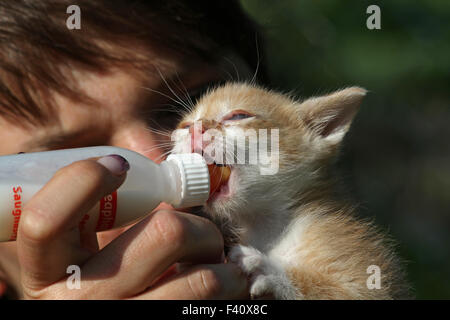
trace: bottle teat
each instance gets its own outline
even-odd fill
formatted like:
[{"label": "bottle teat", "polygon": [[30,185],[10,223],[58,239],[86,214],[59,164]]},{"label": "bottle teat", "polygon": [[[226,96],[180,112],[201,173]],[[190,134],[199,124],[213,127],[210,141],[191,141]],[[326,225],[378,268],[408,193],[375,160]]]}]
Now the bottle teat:
[{"label": "bottle teat", "polygon": [[167,161],[176,163],[179,171],[181,182],[180,184],[181,188],[181,194],[180,203],[172,205],[178,208],[184,208],[202,205],[206,202],[209,197],[210,191],[210,182],[208,168],[205,159],[200,154],[194,153],[188,154],[172,154],[168,156]]}]

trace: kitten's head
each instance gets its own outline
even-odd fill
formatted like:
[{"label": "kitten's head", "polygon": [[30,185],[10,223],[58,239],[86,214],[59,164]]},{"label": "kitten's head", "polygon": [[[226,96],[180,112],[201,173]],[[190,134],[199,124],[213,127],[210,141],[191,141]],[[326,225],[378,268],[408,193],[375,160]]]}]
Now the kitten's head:
[{"label": "kitten's head", "polygon": [[311,191],[326,178],[326,172],[337,152],[339,145],[348,129],[362,99],[366,93],[364,89],[357,87],[348,88],[325,96],[308,99],[302,102],[297,101],[286,95],[264,89],[253,85],[238,83],[230,83],[206,93],[198,102],[192,112],[186,115],[178,126],[178,133],[172,153],[191,152],[203,152],[207,161],[228,165],[231,169],[230,179],[210,199],[205,206],[206,213],[217,218],[241,218],[246,215],[253,220],[255,214],[263,214],[277,208],[289,206],[302,195]]}]

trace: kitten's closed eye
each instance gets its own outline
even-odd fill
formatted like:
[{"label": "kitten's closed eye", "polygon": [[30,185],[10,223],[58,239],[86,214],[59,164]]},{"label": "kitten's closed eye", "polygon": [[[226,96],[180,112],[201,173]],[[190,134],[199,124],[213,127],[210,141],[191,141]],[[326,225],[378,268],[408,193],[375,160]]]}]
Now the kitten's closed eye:
[{"label": "kitten's closed eye", "polygon": [[241,120],[254,117],[254,115],[242,110],[235,110],[230,113],[223,118],[223,121],[234,121]]}]

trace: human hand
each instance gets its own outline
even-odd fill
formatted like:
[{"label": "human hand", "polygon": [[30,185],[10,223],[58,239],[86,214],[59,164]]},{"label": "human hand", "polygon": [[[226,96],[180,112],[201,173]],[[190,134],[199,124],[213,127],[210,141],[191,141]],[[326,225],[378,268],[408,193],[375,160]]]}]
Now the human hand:
[{"label": "human hand", "polygon": [[[153,213],[119,235],[100,250],[95,232],[79,233],[78,225],[85,212],[89,211],[101,198],[117,189],[125,181],[126,173],[119,170],[120,164],[108,168],[94,160],[82,160],[74,163],[58,171],[54,176],[24,207],[18,232],[17,243],[17,251],[21,274],[20,280],[24,298],[34,299],[235,299],[248,297],[246,280],[236,265],[222,262],[223,248],[223,238],[213,222],[197,216],[172,210],[160,210]],[[81,273],[80,289],[69,289],[66,284],[68,275],[66,271],[69,265],[76,265],[80,267]],[[188,263],[191,267],[185,267],[182,272],[160,280],[162,275],[177,262]]]}]

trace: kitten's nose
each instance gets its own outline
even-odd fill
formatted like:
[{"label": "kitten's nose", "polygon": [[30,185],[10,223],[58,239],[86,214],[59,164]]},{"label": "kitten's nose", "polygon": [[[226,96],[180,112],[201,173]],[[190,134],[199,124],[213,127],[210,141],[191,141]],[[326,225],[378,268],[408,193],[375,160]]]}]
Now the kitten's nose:
[{"label": "kitten's nose", "polygon": [[204,127],[196,122],[194,125],[190,126],[189,131],[191,139],[191,152],[194,153],[202,153],[203,147],[202,136],[205,131]]},{"label": "kitten's nose", "polygon": [[189,131],[191,138],[191,152],[193,153],[197,153],[202,154],[202,152],[206,146],[209,142],[210,141],[203,141],[203,134],[204,134],[206,130],[217,127],[218,124],[214,121],[195,121],[194,124],[189,127]]}]

